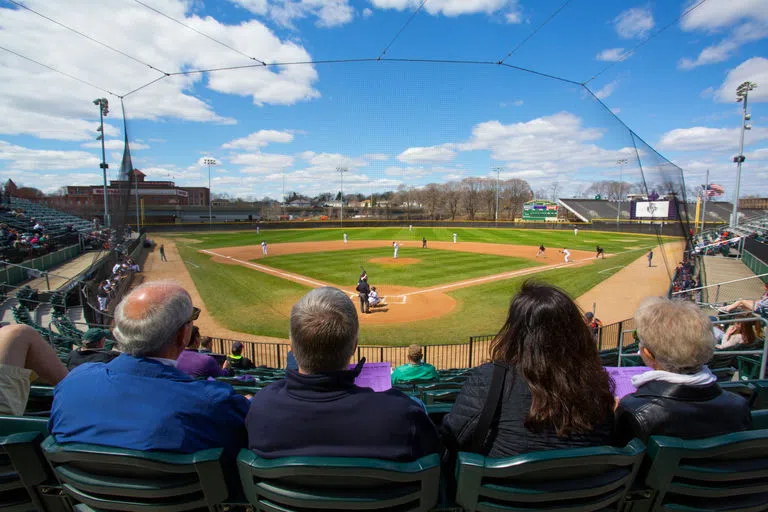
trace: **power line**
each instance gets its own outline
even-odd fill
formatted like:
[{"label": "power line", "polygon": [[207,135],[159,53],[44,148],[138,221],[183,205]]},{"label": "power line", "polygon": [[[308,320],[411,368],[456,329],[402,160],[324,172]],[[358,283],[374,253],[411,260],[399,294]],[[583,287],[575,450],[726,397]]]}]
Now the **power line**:
[{"label": "power line", "polygon": [[85,80],[65,72],[26,56],[2,46],[0,46],[0,50],[3,50],[16,56],[46,68],[57,73],[79,82],[97,89],[108,94],[119,97],[118,95],[110,91]]},{"label": "power line", "polygon": [[503,58],[499,62],[499,64],[503,64],[505,60],[511,56],[517,51],[529,40],[534,36],[573,0],[567,0],[557,9],[542,23],[519,43]]},{"label": "power line", "polygon": [[418,7],[412,14],[391,40],[381,52],[378,57],[379,60],[384,56],[393,44],[407,27],[415,17],[421,10],[425,4],[429,0],[423,0]]},{"label": "power line", "polygon": [[168,74],[158,68],[140,60],[122,51],[96,39],[45,15],[26,6],[14,0],[4,0],[10,3],[24,9],[37,15],[63,28],[72,32],[93,42],[128,58],[151,69],[164,74]]},{"label": "power line", "polygon": [[200,35],[245,57],[260,63],[261,65],[266,66],[267,64],[263,61],[247,54],[209,35],[202,32],[183,22],[172,17],[157,9],[146,4],[140,0],[134,0],[135,2],[152,11]]},{"label": "power line", "polygon": [[592,81],[617,64],[625,60],[643,46],[659,35],[673,25],[681,20],[697,8],[703,4],[708,0],[700,0],[700,1],[686,10],[679,16],[666,25],[662,27],[621,56],[618,60],[609,64],[596,74],[581,84],[585,85]]},{"label": "power line", "polygon": [[167,74],[157,78],[138,87],[120,96],[121,100],[126,97],[135,93],[157,82],[165,79],[171,76]]}]

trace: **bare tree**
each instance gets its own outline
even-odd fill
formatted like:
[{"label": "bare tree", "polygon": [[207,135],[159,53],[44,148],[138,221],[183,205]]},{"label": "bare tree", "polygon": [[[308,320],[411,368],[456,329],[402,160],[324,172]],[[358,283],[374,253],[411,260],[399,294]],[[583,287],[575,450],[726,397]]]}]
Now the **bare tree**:
[{"label": "bare tree", "polygon": [[430,183],[420,191],[421,193],[421,201],[428,217],[433,220],[437,218],[439,209],[443,199],[440,187],[434,183]]},{"label": "bare tree", "polygon": [[552,182],[549,187],[550,195],[550,200],[554,202],[556,202],[558,199],[560,188],[559,182],[557,181]]},{"label": "bare tree", "polygon": [[527,201],[533,198],[533,192],[530,186],[525,180],[519,179],[512,179],[502,182],[501,195],[503,199],[502,210],[508,209],[508,218],[511,220],[522,216],[523,204]]},{"label": "bare tree", "polygon": [[445,199],[445,203],[452,220],[455,220],[457,213],[458,213],[461,196],[461,187],[459,183],[455,182],[450,182],[442,185],[441,187]]},{"label": "bare tree", "polygon": [[497,184],[497,180],[492,178],[487,178],[485,179],[479,179],[479,187],[478,196],[481,204],[483,205],[487,212],[487,216],[489,219],[493,219],[495,215],[496,200]]},{"label": "bare tree", "polygon": [[475,220],[475,216],[477,211],[479,202],[478,198],[480,183],[478,178],[466,178],[461,181],[462,189],[462,202],[465,209],[470,220]]}]

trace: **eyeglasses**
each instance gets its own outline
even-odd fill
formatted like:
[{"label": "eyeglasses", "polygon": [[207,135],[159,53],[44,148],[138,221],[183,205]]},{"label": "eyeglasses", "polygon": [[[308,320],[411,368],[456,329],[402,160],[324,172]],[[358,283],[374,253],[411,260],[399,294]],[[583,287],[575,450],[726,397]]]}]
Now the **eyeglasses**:
[{"label": "eyeglasses", "polygon": [[189,320],[191,322],[198,319],[201,309],[193,306],[193,310],[191,316]]}]

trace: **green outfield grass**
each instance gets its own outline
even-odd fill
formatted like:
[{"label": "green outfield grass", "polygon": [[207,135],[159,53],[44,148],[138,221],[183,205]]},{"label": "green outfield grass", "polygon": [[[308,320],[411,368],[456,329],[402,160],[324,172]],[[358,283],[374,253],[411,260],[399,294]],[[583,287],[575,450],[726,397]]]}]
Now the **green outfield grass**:
[{"label": "green outfield grass", "polygon": [[[235,331],[286,338],[288,334],[288,316],[290,307],[310,288],[241,266],[214,263],[211,257],[198,252],[202,244],[179,240],[177,245],[207,309],[220,324]],[[466,342],[469,336],[496,332],[503,322],[511,298],[526,278],[522,277],[460,289],[449,293],[457,302],[456,309],[444,317],[402,324],[365,326],[361,329],[360,340],[362,344],[387,345],[461,343]],[[562,287],[576,298],[636,259],[644,256],[644,249],[638,249],[584,266],[544,271],[533,278]],[[348,275],[345,268],[342,283],[354,284],[357,270]],[[644,248],[655,243],[655,239],[638,237],[637,242],[644,242]],[[314,264],[319,268],[327,263],[320,257]],[[275,262],[295,255],[274,257]],[[615,236],[629,239],[629,235],[620,234]],[[317,257],[319,253],[303,255]],[[303,264],[312,264],[310,260],[304,260]],[[485,255],[471,254],[475,258]],[[299,273],[308,274],[305,268]],[[242,241],[231,245],[243,245]],[[450,281],[459,280],[451,276]]]},{"label": "green outfield grass", "polygon": [[386,284],[399,286],[424,287],[509,271],[544,264],[523,258],[455,251],[401,247],[398,258],[417,258],[420,262],[401,266],[370,262],[374,258],[393,258],[392,249],[388,247],[367,249],[333,251],[272,256],[253,261],[266,265],[310,277],[339,286],[350,286],[355,284],[363,266],[369,276],[370,283],[378,285]]},{"label": "green outfield grass", "polygon": [[[429,241],[452,241],[452,234],[457,233],[459,251],[461,242],[479,242],[537,246],[542,243],[549,248],[563,248],[593,251],[598,243],[609,253],[615,253],[656,244],[656,235],[644,235],[580,230],[577,237],[571,230],[489,228],[414,227],[412,232],[406,227],[387,227],[385,228],[357,228],[341,229],[337,228],[280,230],[262,229],[260,235],[256,235],[255,230],[214,233],[185,233],[163,235],[172,238],[193,239],[200,242],[193,244],[199,249],[205,249],[259,244],[263,239],[270,243],[342,240],[344,231],[348,234],[350,240],[382,240],[397,241],[420,240],[424,237]],[[674,239],[670,237],[666,237],[667,242]]]}]

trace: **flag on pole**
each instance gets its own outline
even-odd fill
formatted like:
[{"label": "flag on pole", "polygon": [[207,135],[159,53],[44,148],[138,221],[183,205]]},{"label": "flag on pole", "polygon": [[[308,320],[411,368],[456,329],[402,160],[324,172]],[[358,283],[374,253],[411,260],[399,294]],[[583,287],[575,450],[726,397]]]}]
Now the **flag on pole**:
[{"label": "flag on pole", "polygon": [[706,197],[710,197],[719,196],[723,195],[725,191],[723,187],[717,184],[711,184],[707,185],[702,185],[703,195]]}]

